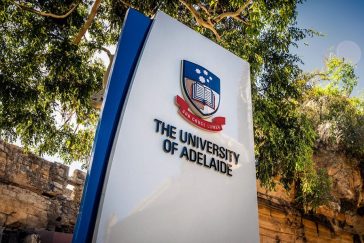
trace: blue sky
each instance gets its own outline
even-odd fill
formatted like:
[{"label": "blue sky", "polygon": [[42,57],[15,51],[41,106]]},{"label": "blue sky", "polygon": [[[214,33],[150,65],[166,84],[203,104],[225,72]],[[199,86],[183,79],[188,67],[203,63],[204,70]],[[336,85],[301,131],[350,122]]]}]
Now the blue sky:
[{"label": "blue sky", "polygon": [[[298,54],[305,63],[302,67],[304,71],[311,71],[321,69],[324,64],[324,59],[330,52],[342,57],[349,59],[357,64],[356,73],[359,77],[359,82],[357,88],[353,91],[353,95],[358,95],[364,93],[364,0],[348,0],[344,1],[334,0],[309,0],[298,6],[298,26],[302,28],[315,29],[326,36],[321,37],[307,38],[300,43],[299,48],[292,51]],[[309,44],[307,46],[303,43]]]}]

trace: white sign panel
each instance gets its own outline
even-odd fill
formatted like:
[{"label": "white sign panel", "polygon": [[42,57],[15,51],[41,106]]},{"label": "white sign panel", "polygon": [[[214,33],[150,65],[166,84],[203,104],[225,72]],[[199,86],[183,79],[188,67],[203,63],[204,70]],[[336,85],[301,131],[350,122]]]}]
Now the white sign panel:
[{"label": "white sign panel", "polygon": [[259,242],[258,225],[257,202],[253,145],[253,131],[249,64],[221,47],[163,13],[159,12],[154,20],[136,69],[124,110],[121,116],[110,159],[93,239],[96,242],[143,242],[154,243],[249,242]]}]

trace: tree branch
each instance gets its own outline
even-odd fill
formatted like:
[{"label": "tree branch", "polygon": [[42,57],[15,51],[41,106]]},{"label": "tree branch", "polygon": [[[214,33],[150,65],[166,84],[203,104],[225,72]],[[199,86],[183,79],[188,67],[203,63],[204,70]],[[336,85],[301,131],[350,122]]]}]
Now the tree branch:
[{"label": "tree branch", "polygon": [[240,16],[232,16],[232,18],[234,18],[236,20],[240,21],[245,24],[248,25],[249,25],[251,24],[246,21]]},{"label": "tree branch", "polygon": [[105,73],[104,72],[103,81],[103,89],[105,89],[107,85],[108,80],[111,68],[113,63],[114,55],[110,55],[109,58],[110,62],[109,60],[109,64]]},{"label": "tree branch", "polygon": [[[71,119],[74,115],[76,112],[77,111],[74,111],[70,114],[69,115],[67,119],[66,119],[60,128],[60,130],[64,128],[66,125],[67,124],[69,123]],[[63,114],[62,115],[63,117]]]},{"label": "tree branch", "polygon": [[[314,72],[316,73],[308,74],[307,76],[307,80],[310,81],[317,82],[321,80],[329,80],[329,79],[326,73],[324,72]],[[321,79],[317,81],[318,80],[312,80],[318,77],[319,78]]]},{"label": "tree branch", "polygon": [[121,0],[119,1],[125,5],[125,6],[136,9],[136,10],[140,10],[139,9],[130,3],[123,0]]},{"label": "tree branch", "polygon": [[78,45],[80,42],[82,38],[88,29],[91,25],[97,13],[97,11],[101,3],[101,0],[95,0],[94,4],[93,5],[89,15],[86,21],[79,31],[76,37],[75,38],[74,37],[73,44]]},{"label": "tree branch", "polygon": [[198,6],[204,11],[205,11],[205,12],[209,17],[210,15],[210,13],[205,6],[199,3],[198,2]]},{"label": "tree branch", "polygon": [[106,48],[101,46],[99,49],[105,52],[108,56],[110,60],[110,62],[113,56],[111,52],[111,51]]},{"label": "tree branch", "polygon": [[74,136],[77,132],[79,128],[79,125],[81,124],[77,123],[77,125],[73,133]]},{"label": "tree branch", "polygon": [[[247,0],[247,2],[240,7],[234,12],[226,12],[222,13],[217,16],[212,18],[210,11],[202,4],[200,3],[197,4],[200,10],[200,12],[191,4],[189,3],[185,0],[179,0],[191,13],[198,25],[199,25],[213,32],[217,40],[220,41],[222,36],[218,33],[215,27],[215,25],[224,19],[230,17],[236,20],[243,22],[243,23],[248,25],[249,23],[246,22],[240,15],[245,11],[250,8],[253,2],[253,0]],[[202,17],[201,14],[203,11],[207,16],[207,18]],[[214,12],[215,12],[217,3],[216,5],[215,3]]]},{"label": "tree branch", "polygon": [[124,0],[120,0],[120,2],[124,4],[126,7],[135,9],[139,11],[144,13],[146,15],[151,17],[154,16],[154,15],[159,8],[161,3],[157,3],[154,8],[154,9],[148,11],[146,10],[142,10],[138,7],[129,2],[128,2]]},{"label": "tree branch", "polygon": [[106,88],[110,73],[113,62],[114,57],[109,50],[103,47],[99,48],[104,51],[108,54],[109,58],[110,61],[106,71],[103,76],[103,78],[102,89],[100,90],[96,93],[91,96],[91,102],[92,106],[96,109],[100,109],[102,105],[104,97],[105,90]]},{"label": "tree branch", "polygon": [[253,1],[254,0],[249,0],[236,11],[234,12],[226,12],[219,15],[212,20],[216,22],[217,23],[221,21],[221,20],[227,17],[237,17],[245,10],[250,7]]},{"label": "tree branch", "polygon": [[79,4],[71,4],[72,7],[64,14],[60,15],[55,14],[46,12],[39,11],[29,7],[23,5],[14,1],[12,2],[19,8],[23,10],[31,12],[39,15],[45,17],[50,17],[58,19],[62,19],[67,17],[75,10],[78,5]]},{"label": "tree branch", "polygon": [[100,50],[105,51],[108,56],[109,60],[109,64],[105,73],[104,72],[103,81],[103,89],[105,89],[108,81],[108,79],[112,65],[114,56],[111,52],[111,51],[106,48],[101,46],[100,49]]},{"label": "tree branch", "polygon": [[207,20],[206,21],[209,25],[214,26],[214,25],[211,20],[211,15],[207,8],[203,5],[199,3],[198,6],[205,12],[207,16]]},{"label": "tree branch", "polygon": [[208,29],[212,31],[218,40],[222,39],[221,38],[221,37],[212,24],[204,20],[193,6],[185,1],[186,0],[179,0],[191,13],[195,19],[197,23],[203,27]]}]

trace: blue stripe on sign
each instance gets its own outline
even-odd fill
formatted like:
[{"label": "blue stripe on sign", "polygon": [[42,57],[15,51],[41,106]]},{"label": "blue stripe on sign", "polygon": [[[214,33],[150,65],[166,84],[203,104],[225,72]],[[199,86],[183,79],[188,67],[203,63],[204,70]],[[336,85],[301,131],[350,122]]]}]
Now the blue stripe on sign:
[{"label": "blue stripe on sign", "polygon": [[135,10],[129,9],[125,18],[115,57],[104,106],[96,132],[92,154],[92,162],[90,170],[88,172],[84,188],[82,200],[73,238],[73,243],[82,243],[91,242],[94,230],[101,194],[110,153],[113,143],[114,137],[118,124],[122,108],[125,104],[126,97],[133,74],[141,51],[152,21],[148,18]]}]

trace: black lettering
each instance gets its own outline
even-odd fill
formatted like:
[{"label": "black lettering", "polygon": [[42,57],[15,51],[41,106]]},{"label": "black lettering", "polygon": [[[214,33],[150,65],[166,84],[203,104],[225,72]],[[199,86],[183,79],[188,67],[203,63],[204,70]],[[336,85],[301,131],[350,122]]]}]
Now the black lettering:
[{"label": "black lettering", "polygon": [[188,151],[187,147],[184,146],[181,152],[180,157],[181,158],[185,157],[188,161],[189,160]]},{"label": "black lettering", "polygon": [[210,163],[210,168],[214,167],[215,171],[218,171],[218,167],[217,166],[214,158],[211,158]]},{"label": "black lettering", "polygon": [[212,143],[209,141],[207,141],[207,150],[206,151],[211,154],[212,152]]},{"label": "black lettering", "polygon": [[200,145],[202,151],[205,149],[207,141],[202,139],[203,138],[199,138],[200,143],[201,147]]},{"label": "black lettering", "polygon": [[230,151],[229,162],[232,162],[232,156],[234,152],[232,151]]},{"label": "black lettering", "polygon": [[211,168],[211,165],[209,165],[205,162],[207,162],[205,153],[203,156],[203,165],[206,167]]},{"label": "black lettering", "polygon": [[164,152],[168,153],[171,152],[172,148],[172,143],[169,139],[165,139],[163,142],[163,148]]},{"label": "black lettering", "polygon": [[220,147],[219,151],[220,153],[219,152],[219,157],[223,159],[225,156],[225,151],[226,151],[224,147]]},{"label": "black lettering", "polygon": [[171,125],[170,128],[170,136],[169,137],[173,139],[176,139],[176,135],[175,137],[176,133],[176,127]]},{"label": "black lettering", "polygon": [[196,146],[194,147],[199,148],[199,138],[200,137],[196,136]]},{"label": "black lettering", "polygon": [[197,164],[203,165],[203,163],[201,162],[203,159],[203,154],[201,152],[197,152]]},{"label": "black lettering", "polygon": [[218,156],[218,152],[219,146],[215,144],[213,144],[213,154],[217,156]]},{"label": "black lettering", "polygon": [[226,163],[222,161],[220,161],[219,171],[224,174],[226,173],[227,167]]},{"label": "black lettering", "polygon": [[176,135],[175,137],[176,131],[176,127],[173,126],[160,121],[156,119],[155,118],[156,124],[156,132],[160,132],[161,134],[173,139],[176,139]]},{"label": "black lettering", "polygon": [[178,150],[178,144],[176,142],[172,142],[172,149],[171,154],[173,155],[175,152],[176,151]]},{"label": "black lettering", "polygon": [[197,158],[197,154],[195,150],[191,149],[189,149],[189,158],[191,162],[195,162]]},{"label": "black lettering", "polygon": [[226,158],[225,160],[228,160],[230,163],[232,160],[232,154],[233,152],[232,151],[227,149]]},{"label": "black lettering", "polygon": [[154,120],[156,123],[156,127],[155,132],[158,133],[160,129],[160,127],[161,123],[163,122],[157,119],[154,119]]},{"label": "black lettering", "polygon": [[168,139],[165,139],[163,142],[163,148],[164,152],[169,153],[171,153],[173,155],[178,149],[178,144],[174,142],[172,142]]},{"label": "black lettering", "polygon": [[186,143],[187,141],[187,132],[185,132],[182,130],[180,130],[180,134],[179,132],[180,135],[179,138],[182,143]]},{"label": "black lettering", "polygon": [[190,132],[188,135],[188,145],[192,145],[194,148],[196,145],[196,140],[197,140],[195,135],[192,135]]},{"label": "black lettering", "polygon": [[227,160],[228,158],[228,154],[229,150],[227,149],[226,148],[225,158],[223,159]]},{"label": "black lettering", "polygon": [[233,155],[234,153],[235,163],[236,164],[238,164],[238,162],[240,154],[238,154],[234,152]]},{"label": "black lettering", "polygon": [[227,173],[226,174],[231,177],[233,175],[231,174],[232,170],[231,167],[233,167],[229,164],[228,163]]},{"label": "black lettering", "polygon": [[169,137],[170,125],[166,124],[163,122],[162,121],[161,129],[161,133],[163,136],[166,132],[167,137],[168,135]]}]

